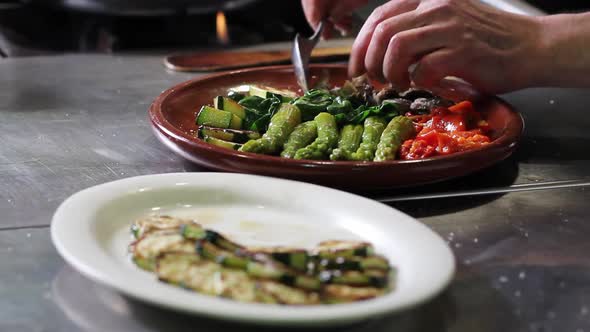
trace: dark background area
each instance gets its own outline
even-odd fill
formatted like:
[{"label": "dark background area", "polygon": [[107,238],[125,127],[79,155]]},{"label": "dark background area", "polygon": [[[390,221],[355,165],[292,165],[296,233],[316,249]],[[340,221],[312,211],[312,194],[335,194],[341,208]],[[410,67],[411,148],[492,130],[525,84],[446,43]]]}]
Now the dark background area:
[{"label": "dark background area", "polygon": [[[183,0],[170,1],[154,0],[146,1],[100,0],[77,0],[73,1],[45,0],[0,0],[0,56],[22,56],[58,52],[95,52],[104,53],[141,50],[168,49],[190,49],[218,46],[215,35],[215,10],[210,8],[225,1]],[[231,9],[225,9],[232,45],[248,45],[266,42],[290,40],[297,31],[310,33],[302,12],[299,0],[278,1],[274,0],[234,0]],[[563,0],[531,0],[530,3],[550,13],[583,11],[590,8],[588,1]],[[156,9],[166,8],[165,12]]]},{"label": "dark background area", "polygon": [[[103,1],[106,5],[102,8],[90,7],[86,9],[78,6],[71,7],[59,4],[59,1],[39,1],[23,2],[0,0],[0,39],[0,47],[5,55],[15,56],[37,54],[41,52],[112,52],[148,49],[175,49],[209,47],[216,47],[215,22],[216,10],[210,6],[206,6],[204,1],[194,0],[195,6],[191,8],[183,7],[174,8],[171,1],[155,7],[147,4],[158,2],[136,0],[134,5],[113,8],[108,5],[109,1]],[[225,10],[232,45],[246,45],[267,42],[288,40],[294,37],[296,31],[309,31],[299,1],[256,0],[240,2],[233,8]],[[144,11],[134,12],[127,10],[134,7]],[[88,0],[89,4],[101,1]]]},{"label": "dark background area", "polygon": [[590,2],[582,0],[530,0],[528,2],[541,9],[549,13],[572,12],[577,12],[586,10],[590,9]]}]

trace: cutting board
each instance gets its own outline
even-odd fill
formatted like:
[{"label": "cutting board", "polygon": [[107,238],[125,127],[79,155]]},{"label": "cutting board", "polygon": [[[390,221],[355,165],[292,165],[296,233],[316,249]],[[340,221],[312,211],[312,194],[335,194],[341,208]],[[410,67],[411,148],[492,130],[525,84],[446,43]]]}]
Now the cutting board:
[{"label": "cutting board", "polygon": [[[269,65],[284,64],[290,63],[290,50],[254,51],[245,50],[241,51],[217,50],[219,51],[206,51],[188,54],[183,54],[173,55],[166,57],[164,63],[167,68],[177,71],[192,72],[207,72]],[[351,46],[340,47],[318,48],[312,52],[312,62],[338,61],[344,61],[348,59],[351,50]]]}]

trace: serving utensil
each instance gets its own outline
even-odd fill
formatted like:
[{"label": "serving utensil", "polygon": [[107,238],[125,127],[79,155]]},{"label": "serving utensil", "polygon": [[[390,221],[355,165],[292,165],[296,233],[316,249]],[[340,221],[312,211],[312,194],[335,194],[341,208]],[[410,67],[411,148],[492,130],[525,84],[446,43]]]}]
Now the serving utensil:
[{"label": "serving utensil", "polygon": [[299,85],[304,92],[309,90],[309,64],[312,51],[317,44],[323,31],[324,21],[321,21],[317,27],[313,35],[309,38],[305,38],[298,33],[295,37],[291,55],[292,62],[294,66],[294,71]]},{"label": "serving utensil", "polygon": [[590,180],[569,180],[553,181],[538,183],[516,184],[505,187],[497,187],[482,189],[455,191],[457,192],[446,192],[422,194],[402,196],[380,197],[373,198],[378,201],[384,203],[398,202],[403,201],[420,200],[446,198],[471,196],[503,194],[517,192],[542,190],[559,189],[582,187],[590,187]]}]

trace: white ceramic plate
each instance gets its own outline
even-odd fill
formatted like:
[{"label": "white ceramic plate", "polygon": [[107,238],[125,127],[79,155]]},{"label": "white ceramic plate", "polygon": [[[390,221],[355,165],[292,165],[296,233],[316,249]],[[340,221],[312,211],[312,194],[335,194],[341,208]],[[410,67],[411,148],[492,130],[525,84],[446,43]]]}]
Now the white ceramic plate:
[{"label": "white ceramic plate", "polygon": [[[52,221],[51,232],[54,245],[67,262],[86,276],[132,297],[169,308],[223,319],[273,325],[298,326],[322,326],[346,324],[406,309],[426,301],[442,291],[450,281],[454,272],[454,258],[450,249],[440,237],[418,221],[392,208],[372,200],[337,190],[310,184],[258,176],[226,173],[173,173],[129,178],[96,186],[77,193],[66,200],[57,210]],[[380,298],[349,304],[302,306],[298,307],[261,304],[247,304],[225,299],[202,295],[157,281],[154,275],[136,268],[128,257],[127,246],[131,240],[129,227],[133,220],[152,213],[195,217],[205,226],[222,232],[245,244],[301,246],[310,247],[323,240],[336,239],[360,239],[372,242],[378,253],[385,255],[398,272],[394,291]]]}]

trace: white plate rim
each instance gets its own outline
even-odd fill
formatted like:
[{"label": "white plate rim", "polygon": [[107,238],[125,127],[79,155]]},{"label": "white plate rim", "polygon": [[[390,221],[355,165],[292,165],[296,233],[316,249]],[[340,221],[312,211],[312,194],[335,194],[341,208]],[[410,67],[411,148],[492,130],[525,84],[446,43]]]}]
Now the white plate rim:
[{"label": "white plate rim", "polygon": [[[365,197],[334,189],[313,184],[264,176],[232,173],[199,172],[197,173],[167,173],[130,177],[94,186],[80,191],[67,198],[57,209],[52,219],[51,228],[51,239],[59,254],[75,269],[85,276],[98,283],[107,286],[135,299],[174,310],[226,320],[267,325],[314,326],[342,325],[409,309],[428,301],[443,291],[451,281],[455,272],[455,258],[447,243],[437,234],[425,225],[413,218],[393,208]],[[149,185],[153,186],[157,184],[163,187],[172,184],[187,184],[211,181],[229,182],[249,179],[265,184],[275,183],[284,186],[302,186],[314,191],[332,195],[362,203],[381,213],[388,213],[402,219],[406,226],[410,226],[428,238],[432,247],[431,253],[439,265],[438,275],[429,277],[433,282],[425,285],[416,296],[406,298],[393,308],[387,303],[387,295],[377,299],[348,304],[301,307],[273,306],[261,304],[248,304],[192,293],[196,300],[188,306],[172,299],[152,294],[112,275],[99,270],[93,263],[83,259],[82,251],[85,238],[75,240],[69,235],[71,228],[75,226],[79,206],[91,199],[105,202],[110,192],[133,191]],[[99,195],[102,200],[96,200]]]}]

